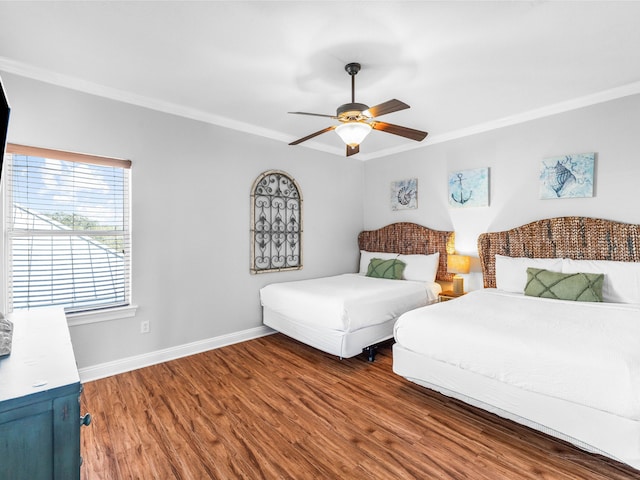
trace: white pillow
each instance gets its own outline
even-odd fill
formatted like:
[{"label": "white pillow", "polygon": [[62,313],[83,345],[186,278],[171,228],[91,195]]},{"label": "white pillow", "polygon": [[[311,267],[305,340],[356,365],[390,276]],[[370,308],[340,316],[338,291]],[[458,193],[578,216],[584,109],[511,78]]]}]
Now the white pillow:
[{"label": "white pillow", "polygon": [[527,277],[526,269],[530,267],[544,269],[557,272],[562,272],[563,263],[563,259],[559,258],[553,258],[549,259],[543,258],[513,257],[504,256],[495,254],[495,261],[496,283],[497,288],[505,291],[517,293],[523,293],[526,285]]},{"label": "white pillow", "polygon": [[406,280],[428,282],[434,282],[437,273],[439,262],[439,252],[427,255],[417,254],[409,255],[405,255],[394,253],[372,252],[361,250],[360,265],[359,274],[366,274],[368,269],[369,263],[372,258],[379,258],[384,260],[397,258],[406,264],[403,277]]},{"label": "white pillow", "polygon": [[604,274],[604,281],[602,293],[604,302],[627,303],[631,303],[640,304],[640,262],[629,262],[602,260],[582,260],[564,259],[562,273],[600,273]]},{"label": "white pillow", "polygon": [[437,273],[439,262],[439,252],[427,255],[418,254],[408,255],[400,255],[399,260],[403,261],[406,265],[404,272],[404,279],[406,280],[426,282],[434,282]]}]

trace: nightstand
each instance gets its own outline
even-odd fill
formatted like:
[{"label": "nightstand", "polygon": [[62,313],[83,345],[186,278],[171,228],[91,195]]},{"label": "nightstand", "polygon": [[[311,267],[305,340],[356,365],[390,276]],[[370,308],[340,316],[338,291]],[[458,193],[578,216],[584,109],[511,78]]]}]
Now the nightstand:
[{"label": "nightstand", "polygon": [[438,297],[438,301],[441,302],[452,300],[456,298],[460,297],[466,294],[466,292],[459,294],[454,293],[453,290],[446,290],[439,293]]}]

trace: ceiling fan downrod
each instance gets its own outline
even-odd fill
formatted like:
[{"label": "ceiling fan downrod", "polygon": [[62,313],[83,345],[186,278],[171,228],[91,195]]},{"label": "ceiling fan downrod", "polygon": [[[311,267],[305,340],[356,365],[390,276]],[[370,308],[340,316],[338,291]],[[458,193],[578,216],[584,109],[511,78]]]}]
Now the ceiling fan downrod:
[{"label": "ceiling fan downrod", "polygon": [[351,103],[343,104],[337,108],[336,116],[342,121],[363,121],[366,117],[361,114],[369,109],[367,105],[355,102],[355,75],[361,70],[361,64],[353,62],[345,65],[345,69],[351,77]]},{"label": "ceiling fan downrod", "polygon": [[361,64],[353,62],[346,65],[345,69],[351,77],[351,90],[352,96],[351,94],[352,103],[355,103],[355,75],[361,70]]}]

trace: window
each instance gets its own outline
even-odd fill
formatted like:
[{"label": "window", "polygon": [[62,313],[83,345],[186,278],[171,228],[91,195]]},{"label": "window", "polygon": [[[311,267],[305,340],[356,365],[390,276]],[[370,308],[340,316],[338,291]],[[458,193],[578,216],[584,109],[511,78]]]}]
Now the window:
[{"label": "window", "polygon": [[252,202],[251,235],[251,272],[256,273],[302,269],[301,241],[302,233],[302,198],[296,182],[286,172],[271,170],[260,175],[254,183],[251,195]]},{"label": "window", "polygon": [[7,254],[7,310],[51,306],[63,306],[67,312],[76,312],[128,305],[130,301],[130,276],[129,187],[130,161],[8,144],[7,149],[5,183],[5,242]]}]

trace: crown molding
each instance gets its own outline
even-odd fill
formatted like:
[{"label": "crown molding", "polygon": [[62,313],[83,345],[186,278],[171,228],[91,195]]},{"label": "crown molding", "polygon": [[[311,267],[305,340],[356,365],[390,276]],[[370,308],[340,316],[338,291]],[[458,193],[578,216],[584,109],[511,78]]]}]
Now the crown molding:
[{"label": "crown molding", "polygon": [[290,142],[289,136],[279,132],[247,123],[208,113],[204,111],[151,97],[145,96],[87,81],[36,67],[0,56],[0,70],[58,86],[122,102],[211,124],[277,140]]},{"label": "crown molding", "polygon": [[492,121],[479,124],[466,128],[434,135],[428,137],[424,143],[405,145],[400,147],[382,150],[367,155],[366,160],[388,156],[411,150],[428,147],[435,144],[442,143],[498,129],[520,124],[530,121],[555,115],[634,95],[640,94],[640,81],[633,83],[550,105]]},{"label": "crown molding", "polygon": [[[105,86],[30,65],[0,56],[0,70],[44,82],[114,100],[227,128],[283,142],[289,143],[293,137],[284,133],[202,111],[197,109]],[[425,142],[405,144],[401,146],[358,155],[359,160],[364,161],[389,156],[494,130],[598,104],[632,95],[640,94],[640,81],[539,108],[461,129],[429,136]],[[315,142],[307,142],[304,147],[341,156],[345,155],[343,150]]]}]

